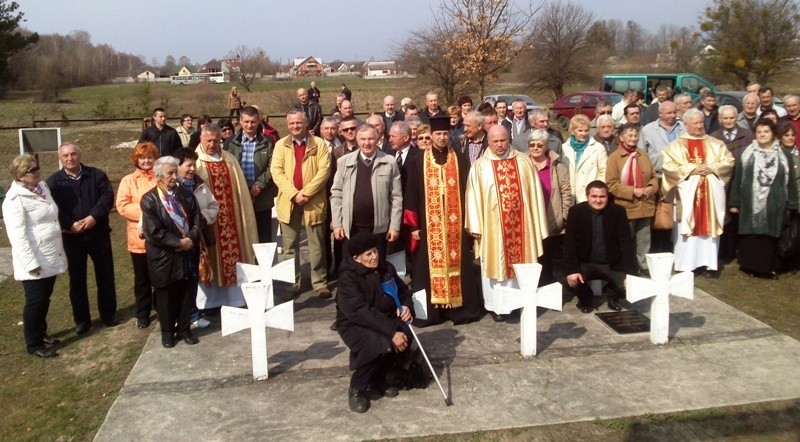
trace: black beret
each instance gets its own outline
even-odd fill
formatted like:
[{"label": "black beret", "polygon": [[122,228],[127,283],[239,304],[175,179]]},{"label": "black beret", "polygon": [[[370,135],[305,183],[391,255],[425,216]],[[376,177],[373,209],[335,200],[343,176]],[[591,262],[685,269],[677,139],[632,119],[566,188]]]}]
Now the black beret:
[{"label": "black beret", "polygon": [[373,248],[377,247],[377,239],[375,235],[370,233],[360,232],[353,236],[348,242],[348,251],[351,256],[357,256]]}]

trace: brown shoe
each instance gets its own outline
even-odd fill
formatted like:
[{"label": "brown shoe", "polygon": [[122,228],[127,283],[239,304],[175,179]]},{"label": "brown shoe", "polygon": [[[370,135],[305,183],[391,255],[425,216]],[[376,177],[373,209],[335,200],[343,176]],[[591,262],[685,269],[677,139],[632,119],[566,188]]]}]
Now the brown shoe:
[{"label": "brown shoe", "polygon": [[324,289],[320,289],[316,290],[318,297],[324,299],[328,299],[332,297],[332,295],[331,291],[326,288],[322,288]]}]

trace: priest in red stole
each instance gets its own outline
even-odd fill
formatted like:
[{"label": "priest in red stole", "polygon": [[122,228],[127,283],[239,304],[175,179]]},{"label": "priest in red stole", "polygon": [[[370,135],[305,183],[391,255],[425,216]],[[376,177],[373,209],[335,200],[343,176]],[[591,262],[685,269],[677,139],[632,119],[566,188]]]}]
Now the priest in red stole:
[{"label": "priest in red stole", "polygon": [[705,277],[713,277],[718,268],[717,263],[720,237],[722,233],[725,214],[725,186],[730,179],[735,161],[723,142],[704,133],[704,113],[695,109],[690,109],[682,116],[687,132],[666,146],[663,152],[663,174],[662,191],[665,195],[673,191],[676,197],[677,217],[673,237],[676,271],[689,271],[702,270]]},{"label": "priest in red stole", "polygon": [[236,306],[245,306],[243,294],[237,283],[236,262],[255,263],[255,259],[252,244],[258,243],[258,238],[252,201],[244,175],[235,157],[221,148],[221,130],[216,124],[207,124],[202,129],[199,146],[195,149],[198,156],[195,173],[204,180],[219,203],[220,208],[217,220],[214,225],[215,237],[215,244],[209,247],[209,256],[213,269],[213,280],[210,286],[199,284],[197,298],[197,308],[204,309],[218,307],[223,305]]},{"label": "priest in red stole", "polygon": [[428,303],[428,320],[414,320],[414,325],[421,326],[433,325],[449,320],[456,324],[463,324],[479,320],[483,313],[483,303],[474,265],[471,238],[464,230],[464,197],[470,165],[468,159],[458,154],[449,145],[449,116],[431,117],[433,146],[415,157],[409,165],[407,185],[405,192],[403,223],[411,233],[409,247],[412,257],[412,291],[425,290]]},{"label": "priest in red stole", "polygon": [[[493,293],[496,286],[518,288],[512,264],[525,263],[535,263],[542,252],[542,239],[547,236],[547,223],[543,194],[538,175],[533,170],[528,157],[510,146],[508,131],[500,124],[488,129],[488,150],[473,163],[468,179],[465,208],[465,228],[475,239],[475,255],[481,262],[482,288],[485,309],[497,315],[504,315],[511,312],[501,295]],[[497,320],[503,316],[493,316]]]}]

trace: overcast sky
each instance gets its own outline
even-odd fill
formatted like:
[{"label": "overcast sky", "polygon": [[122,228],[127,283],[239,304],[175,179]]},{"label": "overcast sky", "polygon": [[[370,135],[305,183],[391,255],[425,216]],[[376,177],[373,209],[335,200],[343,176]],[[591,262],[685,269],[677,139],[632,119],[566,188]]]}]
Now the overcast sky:
[{"label": "overcast sky", "polygon": [[[240,45],[263,48],[271,58],[282,61],[314,55],[328,62],[339,59],[348,61],[389,58],[396,46],[412,31],[425,28],[432,7],[438,5],[438,1],[408,0],[294,0],[287,1],[242,0],[76,0],[17,0],[26,20],[23,26],[41,34],[68,34],[75,30],[88,31],[94,44],[108,44],[118,51],[144,56],[148,64],[154,57],[162,64],[166,55],[188,56],[193,63],[202,64],[211,59],[224,57],[234,48]],[[700,13],[711,2],[706,0],[673,0],[666,3],[632,0],[572,0],[594,13],[597,19],[634,20],[653,32],[662,23],[696,27]],[[528,4],[520,0],[514,0],[520,4]]]}]

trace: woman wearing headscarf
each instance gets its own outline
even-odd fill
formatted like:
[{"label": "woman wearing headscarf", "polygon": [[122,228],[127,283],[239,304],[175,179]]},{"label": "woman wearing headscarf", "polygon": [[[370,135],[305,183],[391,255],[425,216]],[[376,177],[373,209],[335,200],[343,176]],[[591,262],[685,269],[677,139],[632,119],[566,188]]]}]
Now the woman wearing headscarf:
[{"label": "woman wearing headscarf", "polygon": [[763,275],[777,280],[781,264],[777,252],[777,240],[787,220],[788,212],[796,212],[798,208],[798,188],[791,159],[785,150],[781,148],[776,137],[776,125],[769,119],[761,118],[754,125],[755,139],[742,153],[736,161],[728,205],[732,213],[739,213],[738,261],[741,269],[752,276]]}]

